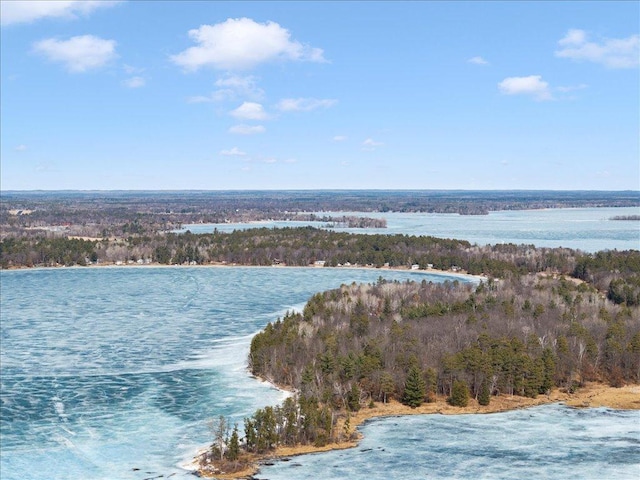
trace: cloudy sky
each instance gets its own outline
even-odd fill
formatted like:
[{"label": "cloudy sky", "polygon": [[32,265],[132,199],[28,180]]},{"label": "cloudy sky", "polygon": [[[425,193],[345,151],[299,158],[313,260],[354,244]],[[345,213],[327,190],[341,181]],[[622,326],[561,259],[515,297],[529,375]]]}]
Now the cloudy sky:
[{"label": "cloudy sky", "polygon": [[49,189],[559,189],[636,190],[640,189],[639,114],[639,2],[303,2],[3,1],[1,5],[1,186],[2,190]]}]

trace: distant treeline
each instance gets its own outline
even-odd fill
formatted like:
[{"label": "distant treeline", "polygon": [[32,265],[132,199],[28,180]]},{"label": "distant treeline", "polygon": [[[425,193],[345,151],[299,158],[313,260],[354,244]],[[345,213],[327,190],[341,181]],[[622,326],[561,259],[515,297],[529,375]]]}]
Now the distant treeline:
[{"label": "distant treeline", "polygon": [[122,226],[135,223],[139,234],[154,234],[159,231],[177,229],[183,224],[204,223],[241,222],[256,220],[296,220],[298,215],[319,212],[403,212],[456,213],[467,215],[486,214],[491,211],[570,207],[621,207],[640,206],[640,192],[558,191],[439,191],[435,190],[395,191],[340,190],[336,191],[192,191],[160,192],[147,191],[97,192],[3,192],[0,204],[0,221],[2,235],[29,235],[29,228],[56,225],[68,225],[70,235],[97,237],[113,237],[126,236],[128,232]]},{"label": "distant treeline", "polygon": [[537,248],[531,245],[500,244],[491,246],[477,246],[464,241],[423,236],[395,235],[359,235],[304,227],[275,229],[261,228],[228,233],[216,232],[209,234],[177,234],[130,236],[126,239],[95,241],[76,239],[39,237],[31,238],[6,238],[0,242],[0,266],[4,268],[26,266],[83,265],[93,263],[124,263],[199,264],[216,263],[269,266],[274,265],[307,266],[320,262],[326,266],[337,266],[406,267],[417,264],[420,269],[462,270],[472,274],[481,274],[500,278],[540,272],[561,273],[589,282],[602,291],[608,291],[612,300],[630,305],[640,304],[640,251],[603,251],[591,254],[564,248]]},{"label": "distant treeline", "polygon": [[291,220],[302,221],[325,222],[329,227],[350,228],[387,228],[387,221],[383,218],[374,218],[349,215],[338,216],[309,214],[298,213]]},{"label": "distant treeline", "polygon": [[640,215],[628,215],[626,216],[615,216],[610,218],[610,220],[619,221],[640,221]]}]

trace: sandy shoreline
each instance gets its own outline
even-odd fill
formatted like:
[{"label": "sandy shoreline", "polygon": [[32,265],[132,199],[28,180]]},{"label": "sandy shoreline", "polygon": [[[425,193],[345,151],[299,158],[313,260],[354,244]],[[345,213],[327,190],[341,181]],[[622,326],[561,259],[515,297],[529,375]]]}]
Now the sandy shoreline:
[{"label": "sandy shoreline", "polygon": [[472,280],[477,282],[489,280],[487,276],[469,274],[463,271],[453,271],[441,270],[432,268],[428,269],[412,269],[406,266],[400,267],[381,267],[362,265],[340,266],[333,267],[312,265],[304,266],[274,265],[269,266],[232,263],[213,262],[211,263],[191,265],[167,264],[155,263],[141,264],[135,263],[131,264],[125,263],[120,264],[110,263],[91,264],[84,266],[80,265],[68,266],[36,266],[32,267],[24,266],[14,266],[4,269],[0,268],[0,272],[7,271],[25,271],[59,269],[116,268],[226,268],[245,268],[268,269],[315,269],[364,270],[412,272],[420,274],[429,274],[441,276],[456,277],[461,279]]},{"label": "sandy shoreline", "polygon": [[[619,388],[610,387],[604,384],[590,383],[571,394],[555,389],[548,395],[541,395],[536,398],[502,395],[491,398],[491,403],[487,406],[481,406],[472,398],[467,407],[454,407],[449,405],[444,397],[438,397],[436,401],[413,409],[396,401],[391,401],[385,404],[377,403],[373,408],[365,407],[350,415],[350,432],[355,434],[356,440],[330,444],[320,448],[310,445],[291,447],[279,447],[268,455],[252,457],[253,464],[244,470],[227,474],[214,474],[202,469],[198,471],[201,476],[228,480],[250,478],[259,471],[261,465],[295,456],[356,447],[363,436],[356,429],[367,421],[380,418],[410,415],[424,415],[435,414],[450,415],[473,414],[489,414],[529,408],[535,406],[559,403],[575,408],[593,408],[604,407],[622,410],[640,410],[640,385],[629,385]],[[335,431],[341,431],[344,426],[344,418],[339,418]]]}]

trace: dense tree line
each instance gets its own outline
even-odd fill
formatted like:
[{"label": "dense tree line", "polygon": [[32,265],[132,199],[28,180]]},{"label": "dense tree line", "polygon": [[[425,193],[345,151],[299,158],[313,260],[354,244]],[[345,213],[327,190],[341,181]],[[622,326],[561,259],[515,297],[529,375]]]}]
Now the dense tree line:
[{"label": "dense tree line", "polygon": [[452,395],[455,382],[464,382],[472,396],[477,399],[483,391],[528,396],[542,394],[556,386],[570,389],[584,381],[597,380],[619,385],[625,382],[640,382],[640,308],[615,305],[589,284],[536,276],[522,276],[473,286],[447,282],[443,284],[389,283],[382,281],[375,285],[352,285],[316,295],[310,299],[302,313],[289,313],[281,320],[269,325],[251,343],[250,364],[253,372],[278,384],[293,386],[305,395],[339,407],[348,405],[347,394],[356,384],[362,397],[382,401],[390,397],[406,401],[407,384],[422,393],[421,386],[407,380],[419,370],[424,382],[423,402],[432,394]]},{"label": "dense tree line", "polygon": [[[149,261],[165,264],[196,264],[217,263],[266,266],[277,264],[296,266],[307,266],[321,260],[327,266],[361,265],[399,267],[417,265],[423,269],[430,267],[443,270],[460,269],[472,274],[483,274],[501,278],[506,276],[542,272],[565,274],[587,282],[609,295],[609,300],[630,305],[640,305],[640,251],[603,251],[591,254],[564,248],[546,248],[527,245],[502,244],[491,246],[477,246],[464,241],[423,236],[395,235],[356,235],[307,227],[275,229],[261,228],[228,233],[196,234],[191,233],[155,235],[133,234],[124,239],[95,241],[59,237],[8,237],[0,242],[0,267],[5,268],[13,266],[56,265]],[[128,227],[135,231],[135,222]]]},{"label": "dense tree line", "polygon": [[620,386],[627,382],[640,383],[640,307],[615,305],[588,283],[537,275],[527,275],[475,284],[452,282],[387,282],[381,277],[376,284],[362,285],[352,284],[314,295],[300,313],[290,313],[270,324],[251,341],[249,364],[253,373],[274,383],[294,389],[296,394],[279,406],[262,408],[244,421],[244,437],[237,433],[218,436],[204,460],[205,464],[215,463],[226,471],[241,468],[252,454],[265,454],[280,446],[307,444],[318,446],[351,438],[348,416],[374,401],[386,402],[393,398],[413,408],[432,401],[437,395],[446,396],[450,405],[464,407],[474,398],[480,405],[488,405],[494,395],[503,394],[533,397],[546,394],[555,386],[572,392],[586,381],[598,381]]},{"label": "dense tree line", "polygon": [[0,241],[0,267],[5,268],[12,266],[53,266],[62,265],[66,266],[79,265],[83,266],[98,260],[98,255],[96,251],[96,242],[79,239],[59,238],[47,238],[41,237],[32,239],[16,238],[10,237]]},{"label": "dense tree line", "polygon": [[122,225],[137,222],[146,235],[178,228],[181,224],[235,222],[269,219],[278,220],[296,220],[314,212],[356,211],[361,212],[411,212],[485,214],[491,211],[568,207],[620,207],[640,205],[640,192],[610,192],[576,191],[570,192],[536,191],[362,191],[261,191],[117,192],[3,192],[0,202],[0,217],[1,235],[27,236],[33,233],[31,229],[55,226],[67,226],[69,235],[96,237],[127,236]]}]

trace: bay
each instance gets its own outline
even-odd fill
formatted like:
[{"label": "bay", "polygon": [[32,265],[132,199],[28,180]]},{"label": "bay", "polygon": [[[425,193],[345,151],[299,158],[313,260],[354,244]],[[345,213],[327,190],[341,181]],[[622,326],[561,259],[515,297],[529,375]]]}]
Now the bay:
[{"label": "bay", "polygon": [[0,334],[0,469],[3,480],[36,479],[137,479],[188,473],[179,466],[210,440],[206,420],[223,414],[238,423],[257,409],[283,401],[283,393],[250,377],[245,368],[251,336],[289,310],[300,309],[313,293],[353,282],[375,282],[381,274],[389,280],[422,279],[441,281],[458,277],[374,270],[305,268],[103,267],[98,268],[43,269],[0,272],[2,291]]}]

